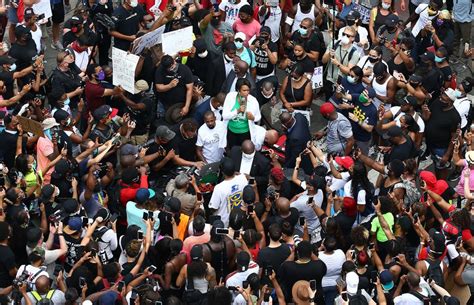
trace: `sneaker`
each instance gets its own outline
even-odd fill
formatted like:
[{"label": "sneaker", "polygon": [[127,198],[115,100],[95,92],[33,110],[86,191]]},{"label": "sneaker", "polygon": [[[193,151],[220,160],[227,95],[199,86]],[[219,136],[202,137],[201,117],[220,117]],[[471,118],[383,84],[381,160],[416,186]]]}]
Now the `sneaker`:
[{"label": "sneaker", "polygon": [[51,43],[51,47],[54,49],[59,51],[64,50],[64,48],[62,44],[59,41]]},{"label": "sneaker", "polygon": [[453,172],[448,175],[447,180],[451,181],[453,182],[458,180],[461,174],[461,172],[459,171],[454,170]]}]

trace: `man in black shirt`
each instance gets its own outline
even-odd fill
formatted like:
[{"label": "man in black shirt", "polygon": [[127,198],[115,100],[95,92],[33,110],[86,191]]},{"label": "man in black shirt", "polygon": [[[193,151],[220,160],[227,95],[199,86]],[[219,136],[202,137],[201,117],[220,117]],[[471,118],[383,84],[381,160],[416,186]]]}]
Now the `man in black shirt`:
[{"label": "man in black shirt", "polygon": [[[5,288],[11,285],[12,281],[15,277],[17,272],[17,268],[15,262],[15,255],[8,245],[8,241],[10,234],[10,227],[8,223],[2,221],[0,224],[0,288]],[[0,297],[0,301],[3,305],[3,302],[7,300],[2,298],[4,297]],[[5,194],[4,191],[0,195],[2,201]]]},{"label": "man in black shirt", "polygon": [[[17,128],[18,124],[18,119],[14,116],[10,115],[6,115],[4,119],[5,129],[0,134],[0,160],[9,168],[14,167],[15,159],[15,154],[16,150],[14,149],[16,146],[18,136],[19,136]],[[21,140],[23,141],[22,146],[23,151],[26,151],[26,147],[27,141],[25,137]],[[32,141],[36,141],[38,137],[31,137]]]},{"label": "man in black shirt", "polygon": [[131,44],[136,38],[136,34],[140,29],[140,24],[145,14],[141,6],[139,6],[137,0],[125,0],[123,4],[115,9],[113,13],[112,18],[115,23],[115,30],[110,31],[110,35],[114,37],[114,47],[118,48],[125,51],[128,51]]},{"label": "man in black shirt", "polygon": [[148,139],[148,133],[150,125],[154,117],[153,111],[154,101],[146,92],[149,90],[149,84],[144,80],[138,80],[135,84],[135,94],[128,97],[124,94],[120,96],[127,106],[126,112],[130,114],[131,120],[135,121],[136,125],[131,134],[131,143],[135,145],[142,145],[146,143]]},{"label": "man in black shirt", "polygon": [[424,54],[420,55],[420,59],[418,75],[422,75],[423,77],[422,81],[422,85],[427,92],[435,99],[435,98],[439,97],[440,93],[440,89],[443,88],[444,83],[443,76],[440,70],[436,67],[435,62],[435,57],[434,53],[430,52],[425,52]]},{"label": "man in black shirt", "polygon": [[193,74],[194,75],[204,82],[204,90],[208,95],[212,88],[212,82],[211,73],[209,73],[209,69],[212,65],[212,61],[217,57],[213,53],[208,51],[205,40],[201,38],[200,39],[196,39],[193,43],[195,49],[194,56],[189,58],[187,64],[190,68]]},{"label": "man in black shirt", "polygon": [[256,80],[259,81],[272,77],[272,79],[275,78],[274,74],[275,68],[278,58],[277,54],[278,50],[277,44],[271,41],[271,29],[266,26],[261,28],[259,36],[254,41],[251,47],[255,55],[256,67]]},{"label": "man in black shirt", "polygon": [[32,38],[30,29],[22,25],[18,25],[15,30],[16,42],[12,45],[9,55],[17,60],[16,64],[18,70],[24,69],[31,65],[33,61],[37,54],[37,50],[35,42]]},{"label": "man in black shirt", "polygon": [[177,134],[166,126],[162,125],[157,128],[155,135],[155,142],[152,143],[146,153],[148,155],[159,153],[159,157],[150,162],[149,164],[151,171],[149,178],[150,181],[154,181],[155,187],[159,187],[164,189],[169,179],[171,178],[170,173],[175,167],[175,159],[178,154],[179,157],[179,152],[178,148],[173,140]]},{"label": "man in black shirt", "polygon": [[177,135],[173,140],[179,152],[175,157],[174,162],[179,166],[186,166],[190,167],[194,166],[199,169],[205,164],[201,161],[197,161],[196,148],[197,134],[197,130],[199,126],[195,120],[190,118],[184,120],[179,124],[172,127],[172,131]]},{"label": "man in black shirt", "polygon": [[454,145],[454,141],[457,136],[456,133],[457,128],[460,128],[461,119],[459,114],[454,107],[453,103],[456,98],[454,90],[449,88],[442,93],[440,97],[432,102],[429,106],[425,104],[422,107],[422,119],[426,122],[425,133],[427,147],[432,154],[435,162],[436,175],[438,179],[445,179],[448,171],[450,158],[451,158]]},{"label": "man in black shirt", "polygon": [[[322,55],[326,52],[323,38],[322,33],[313,31],[314,24],[313,20],[309,18],[306,18],[301,21],[300,28],[301,30],[296,31],[292,34],[291,39],[292,42],[296,42],[303,43],[305,51],[306,51],[308,56],[313,62],[317,63],[322,59]],[[291,43],[290,40],[287,44],[288,47],[291,47]]]},{"label": "man in black shirt", "polygon": [[389,137],[389,141],[392,145],[389,153],[384,159],[384,164],[388,164],[391,160],[399,160],[404,161],[411,158],[415,157],[417,151],[414,143],[409,136],[405,136],[401,128],[397,126],[393,126],[388,130],[387,134]]},{"label": "man in black shirt", "polygon": [[58,90],[63,90],[67,94],[71,101],[71,108],[76,108],[79,101],[80,97],[83,92],[83,88],[81,85],[82,78],[80,69],[74,64],[75,60],[73,54],[68,50],[62,51],[57,54],[57,67],[52,71],[51,80],[53,91]]},{"label": "man in black shirt", "polygon": [[184,102],[185,104],[180,113],[182,116],[186,116],[190,109],[193,90],[193,76],[191,70],[187,66],[177,63],[169,54],[162,57],[161,62],[155,73],[155,88],[159,99],[163,104],[166,110],[173,104]]},{"label": "man in black shirt", "polygon": [[6,87],[6,92],[2,95],[4,99],[9,99],[13,97],[13,84],[15,79],[19,79],[24,77],[31,73],[35,68],[42,64],[42,57],[38,57],[33,65],[29,66],[22,70],[17,71],[16,59],[13,58],[7,55],[2,55],[4,56],[0,56],[0,78],[4,83]]}]

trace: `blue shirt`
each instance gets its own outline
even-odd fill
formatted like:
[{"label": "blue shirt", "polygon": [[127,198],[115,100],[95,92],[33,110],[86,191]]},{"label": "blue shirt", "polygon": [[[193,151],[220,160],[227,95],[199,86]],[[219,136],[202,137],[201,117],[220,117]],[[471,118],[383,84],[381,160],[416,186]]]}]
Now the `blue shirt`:
[{"label": "blue shirt", "polygon": [[471,0],[454,0],[453,9],[453,17],[454,21],[462,23],[466,23],[471,22],[474,20],[474,6]]},{"label": "blue shirt", "polygon": [[[362,82],[351,84],[347,79],[345,76],[342,80],[341,84],[344,89],[344,91],[349,93],[352,97],[352,101],[350,101],[354,104],[358,101],[359,97],[359,95],[365,90],[364,86]],[[343,102],[342,99],[338,99],[334,93],[330,100],[335,106],[339,105]],[[342,110],[338,109],[338,113],[339,112],[345,116],[348,117],[348,111],[346,110]]]},{"label": "blue shirt", "polygon": [[[139,226],[141,230],[142,230],[145,235],[146,232],[146,225],[143,221],[143,216],[144,212],[149,212],[145,209],[140,209],[136,207],[136,203],[132,201],[128,201],[126,207],[127,220],[128,226],[135,225]],[[160,222],[159,220],[157,211],[155,211],[153,217],[155,221],[154,228],[156,231],[159,227]]]}]

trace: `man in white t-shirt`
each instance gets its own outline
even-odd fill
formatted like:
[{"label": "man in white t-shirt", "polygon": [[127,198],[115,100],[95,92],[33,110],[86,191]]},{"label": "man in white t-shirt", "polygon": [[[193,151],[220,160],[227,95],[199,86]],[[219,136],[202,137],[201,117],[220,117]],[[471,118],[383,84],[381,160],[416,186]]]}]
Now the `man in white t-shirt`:
[{"label": "man in white t-shirt", "polygon": [[405,25],[416,20],[418,14],[418,19],[414,25],[412,25],[412,33],[414,37],[417,37],[422,29],[423,29],[427,26],[430,26],[430,23],[437,17],[439,13],[439,9],[442,7],[443,3],[439,0],[431,0],[429,4],[422,3],[418,5],[416,9],[414,14],[404,23]]},{"label": "man in white t-shirt", "polygon": [[225,21],[228,25],[232,26],[237,19],[240,8],[249,3],[245,0],[224,0],[219,4],[219,8],[225,15]]},{"label": "man in white t-shirt", "polygon": [[410,289],[410,292],[402,294],[398,296],[395,296],[393,300],[395,305],[424,305],[423,298],[429,297],[426,293],[420,286],[420,276],[414,272],[410,272],[405,276],[401,276],[399,285],[402,285],[407,282]]},{"label": "man in white t-shirt", "polygon": [[204,123],[198,130],[197,140],[196,145],[196,152],[199,159],[209,164],[210,163],[218,162],[222,159],[226,145],[227,145],[226,136],[226,128],[225,124],[221,121],[216,121],[216,117],[213,111],[207,111],[204,115]]},{"label": "man in white t-shirt", "polygon": [[45,249],[41,247],[37,247],[29,254],[28,258],[30,263],[31,264],[19,266],[16,276],[17,280],[21,275],[28,274],[26,279],[28,287],[32,290],[36,290],[35,284],[36,280],[41,276],[45,276],[49,278],[49,276],[43,263],[45,260]]},{"label": "man in white t-shirt", "polygon": [[243,189],[248,183],[246,176],[235,171],[235,164],[230,158],[224,158],[221,165],[221,170],[224,175],[224,180],[215,186],[212,196],[210,200],[209,207],[211,210],[212,214],[221,216],[220,217],[226,228],[229,223],[229,217],[230,213],[233,208],[239,208],[242,204],[242,193]]}]

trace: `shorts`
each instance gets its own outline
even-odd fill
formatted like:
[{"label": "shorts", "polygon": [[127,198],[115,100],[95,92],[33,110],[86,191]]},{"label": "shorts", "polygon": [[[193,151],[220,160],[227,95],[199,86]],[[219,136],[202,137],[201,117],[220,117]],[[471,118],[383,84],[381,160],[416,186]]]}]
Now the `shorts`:
[{"label": "shorts", "polygon": [[17,14],[17,8],[10,6],[7,12],[8,21],[12,24],[16,24],[19,23],[18,17]]},{"label": "shorts", "polygon": [[64,4],[62,0],[61,2],[56,4],[52,4],[52,22],[56,24],[63,23],[65,18],[65,13]]}]

